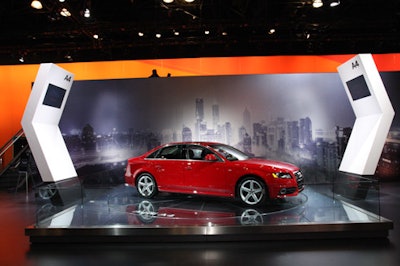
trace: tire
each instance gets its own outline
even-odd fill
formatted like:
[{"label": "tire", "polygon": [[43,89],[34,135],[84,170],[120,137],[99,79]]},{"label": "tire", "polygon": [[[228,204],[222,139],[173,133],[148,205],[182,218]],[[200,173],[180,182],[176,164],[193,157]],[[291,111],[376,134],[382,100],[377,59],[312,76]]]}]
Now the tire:
[{"label": "tire", "polygon": [[239,199],[244,205],[249,206],[258,206],[265,202],[265,201],[267,197],[266,188],[264,183],[258,179],[254,177],[247,177],[242,180],[238,185],[237,190],[237,195]]},{"label": "tire", "polygon": [[47,185],[49,186],[44,186],[39,188],[38,193],[40,198],[46,200],[51,199],[57,192],[57,188],[51,185]]},{"label": "tire", "polygon": [[144,198],[153,198],[158,192],[156,181],[152,175],[148,173],[143,173],[138,177],[136,185],[137,190],[140,196]]}]

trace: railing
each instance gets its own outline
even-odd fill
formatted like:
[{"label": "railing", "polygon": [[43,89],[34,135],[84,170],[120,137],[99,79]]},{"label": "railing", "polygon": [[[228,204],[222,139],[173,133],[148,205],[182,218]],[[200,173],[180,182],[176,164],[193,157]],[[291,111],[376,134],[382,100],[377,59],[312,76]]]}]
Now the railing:
[{"label": "railing", "polygon": [[24,134],[23,129],[20,129],[2,148],[1,146],[0,153],[0,164],[1,162],[0,169],[0,175],[1,177],[3,173],[7,171],[7,170],[19,157],[27,148],[27,146],[22,149],[17,153],[19,154],[14,154],[13,157],[10,162],[7,162],[7,165],[3,168],[5,169],[2,168],[3,160],[3,156],[9,149],[14,147],[15,142],[17,142]]},{"label": "railing", "polygon": [[23,129],[21,129],[0,149],[0,157],[2,157],[7,150],[13,146],[16,141],[18,141],[18,140],[24,133]]}]

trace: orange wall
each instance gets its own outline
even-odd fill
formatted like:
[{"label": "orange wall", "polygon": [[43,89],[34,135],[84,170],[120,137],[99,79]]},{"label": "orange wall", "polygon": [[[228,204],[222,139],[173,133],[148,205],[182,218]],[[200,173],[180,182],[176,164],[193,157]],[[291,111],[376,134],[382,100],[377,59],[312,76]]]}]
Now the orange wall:
[{"label": "orange wall", "polygon": [[[138,78],[148,77],[153,69],[157,69],[158,74],[163,77],[170,73],[174,76],[196,76],[219,75],[260,74],[285,73],[307,73],[336,72],[338,66],[355,55],[333,55],[329,56],[284,56],[250,57],[208,58],[172,59],[97,62],[75,63],[57,64],[75,74],[75,80],[94,80],[105,79]],[[21,128],[20,123],[31,88],[31,85],[35,78],[40,65],[15,65],[11,66],[0,66],[0,148]],[[400,71],[400,54],[373,55],[379,71]]]}]

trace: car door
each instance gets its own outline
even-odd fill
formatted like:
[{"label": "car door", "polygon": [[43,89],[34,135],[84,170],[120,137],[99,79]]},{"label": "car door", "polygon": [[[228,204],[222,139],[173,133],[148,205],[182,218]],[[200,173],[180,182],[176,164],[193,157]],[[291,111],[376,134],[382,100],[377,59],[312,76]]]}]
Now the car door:
[{"label": "car door", "polygon": [[189,157],[185,164],[183,170],[185,177],[185,183],[190,193],[197,194],[204,194],[220,196],[227,196],[232,192],[229,184],[229,174],[226,168],[226,163],[219,157],[214,161],[206,160],[205,157],[208,154],[213,154],[213,152],[204,146],[198,145],[188,145],[186,148],[188,156]]},{"label": "car door", "polygon": [[184,162],[186,158],[182,153],[182,145],[171,145],[164,147],[160,150],[152,161],[154,175],[158,186],[160,191],[181,192],[184,190],[184,177],[183,172]]}]

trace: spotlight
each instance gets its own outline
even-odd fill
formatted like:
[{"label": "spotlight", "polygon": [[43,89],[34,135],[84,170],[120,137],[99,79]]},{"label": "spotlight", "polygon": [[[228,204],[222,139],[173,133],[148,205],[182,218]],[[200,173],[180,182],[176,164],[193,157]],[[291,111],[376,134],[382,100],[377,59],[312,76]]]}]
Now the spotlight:
[{"label": "spotlight", "polygon": [[314,8],[319,8],[323,6],[323,4],[322,0],[313,0],[313,4],[312,4]]},{"label": "spotlight", "polygon": [[64,57],[66,60],[72,62],[73,60],[72,56],[70,54],[66,54]]},{"label": "spotlight", "polygon": [[194,2],[194,0],[185,0],[185,2],[190,3]]},{"label": "spotlight", "polygon": [[60,12],[61,15],[65,17],[70,17],[71,15],[71,13],[67,10],[69,9],[63,8],[62,9]]},{"label": "spotlight", "polygon": [[330,7],[335,7],[339,5],[340,5],[340,0],[334,0],[330,3]]},{"label": "spotlight", "polygon": [[144,35],[144,33],[142,32],[138,32],[138,36],[143,37]]},{"label": "spotlight", "polygon": [[42,9],[43,7],[41,2],[37,0],[35,0],[31,2],[31,7],[35,9]]},{"label": "spotlight", "polygon": [[273,28],[271,28],[268,32],[269,35],[271,35],[275,33],[277,31]]},{"label": "spotlight", "polygon": [[163,0],[163,2],[168,4],[174,2],[174,0]]},{"label": "spotlight", "polygon": [[86,18],[90,18],[91,14],[90,15],[90,11],[87,7],[84,12],[84,17]]},{"label": "spotlight", "polygon": [[22,55],[19,59],[19,62],[24,63],[24,57]]},{"label": "spotlight", "polygon": [[161,38],[161,34],[159,33],[158,32],[155,36],[157,37],[155,38]]}]

